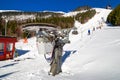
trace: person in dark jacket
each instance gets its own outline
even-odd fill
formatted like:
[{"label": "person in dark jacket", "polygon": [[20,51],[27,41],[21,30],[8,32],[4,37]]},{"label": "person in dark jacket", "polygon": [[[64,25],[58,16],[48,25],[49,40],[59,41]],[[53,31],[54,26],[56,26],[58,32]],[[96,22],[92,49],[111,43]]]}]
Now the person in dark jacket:
[{"label": "person in dark jacket", "polygon": [[90,29],[88,29],[88,35],[90,35],[91,31],[90,33]]}]

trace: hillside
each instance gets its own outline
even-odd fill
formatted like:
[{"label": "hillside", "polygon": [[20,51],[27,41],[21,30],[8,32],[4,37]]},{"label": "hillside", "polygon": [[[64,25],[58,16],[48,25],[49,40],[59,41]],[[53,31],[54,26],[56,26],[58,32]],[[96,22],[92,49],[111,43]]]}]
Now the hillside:
[{"label": "hillside", "polygon": [[[112,11],[104,9],[99,8],[95,8],[98,14],[97,14],[85,24],[81,24],[77,21],[75,21],[75,25],[77,28],[79,34],[77,35],[73,35],[72,32],[69,34],[71,43],[64,46],[63,59],[64,63],[63,61],[62,70],[64,71],[60,74],[55,76],[55,77],[48,75],[48,72],[50,68],[50,66],[44,58],[43,54],[38,54],[38,51],[36,45],[36,39],[35,37],[28,39],[28,43],[24,44],[22,39],[16,43],[16,48],[22,55],[12,60],[0,61],[0,79],[3,80],[50,80],[79,80],[77,79],[84,80],[119,80],[120,78],[120,71],[119,67],[120,67],[119,63],[120,57],[119,59],[120,53],[119,55],[120,49],[120,38],[118,34],[120,34],[120,29],[119,27],[109,26],[105,23],[104,24],[104,20],[106,20],[107,15]],[[91,35],[87,35],[87,31],[89,28],[92,32]],[[101,29],[96,27],[100,26],[99,22],[103,24],[103,26]],[[95,27],[95,31],[92,31],[93,27]],[[102,16],[102,20],[101,18]],[[81,34],[82,32],[82,36]]]},{"label": "hillside", "polygon": [[[30,23],[44,23],[53,24],[61,27],[61,29],[67,28],[71,28],[74,27],[74,21],[75,19],[82,23],[85,23],[86,22],[93,17],[96,13],[97,12],[93,9],[91,9],[85,10],[87,9],[83,9],[79,11],[74,11],[66,13],[58,11],[58,12],[51,11],[35,12],[30,12],[14,11],[15,10],[10,11],[6,10],[8,11],[1,11],[0,14],[0,28],[1,26],[0,30],[1,32],[0,34],[3,35],[5,34],[5,25],[7,28],[7,35],[11,36],[15,36],[21,38],[25,38],[23,37],[28,34],[25,34],[28,32],[24,32],[21,30],[22,26],[22,25]],[[30,32],[30,36],[31,35],[35,32]]]}]

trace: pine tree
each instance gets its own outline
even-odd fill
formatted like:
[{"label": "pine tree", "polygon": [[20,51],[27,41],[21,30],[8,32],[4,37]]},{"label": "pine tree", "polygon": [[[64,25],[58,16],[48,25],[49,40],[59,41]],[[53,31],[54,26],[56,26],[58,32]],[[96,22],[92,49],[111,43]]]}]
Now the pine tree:
[{"label": "pine tree", "polygon": [[120,4],[112,11],[111,12],[108,16],[107,18],[107,22],[110,23],[115,26],[120,26]]}]

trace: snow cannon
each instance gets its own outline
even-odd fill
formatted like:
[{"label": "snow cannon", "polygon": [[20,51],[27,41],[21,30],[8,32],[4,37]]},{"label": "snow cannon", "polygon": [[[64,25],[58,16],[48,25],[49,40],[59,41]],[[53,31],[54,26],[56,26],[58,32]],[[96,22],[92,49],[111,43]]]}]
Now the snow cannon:
[{"label": "snow cannon", "polygon": [[0,61],[3,60],[13,59],[15,50],[15,42],[17,42],[17,38],[15,37],[4,36],[0,36]]}]

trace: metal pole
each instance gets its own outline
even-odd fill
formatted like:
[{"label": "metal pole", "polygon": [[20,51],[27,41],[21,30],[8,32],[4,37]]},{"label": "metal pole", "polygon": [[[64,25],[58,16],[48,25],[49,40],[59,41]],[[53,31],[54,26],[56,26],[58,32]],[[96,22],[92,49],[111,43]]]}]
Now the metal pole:
[{"label": "metal pole", "polygon": [[7,24],[8,20],[5,20],[5,36],[7,36],[6,32],[7,34]]}]

